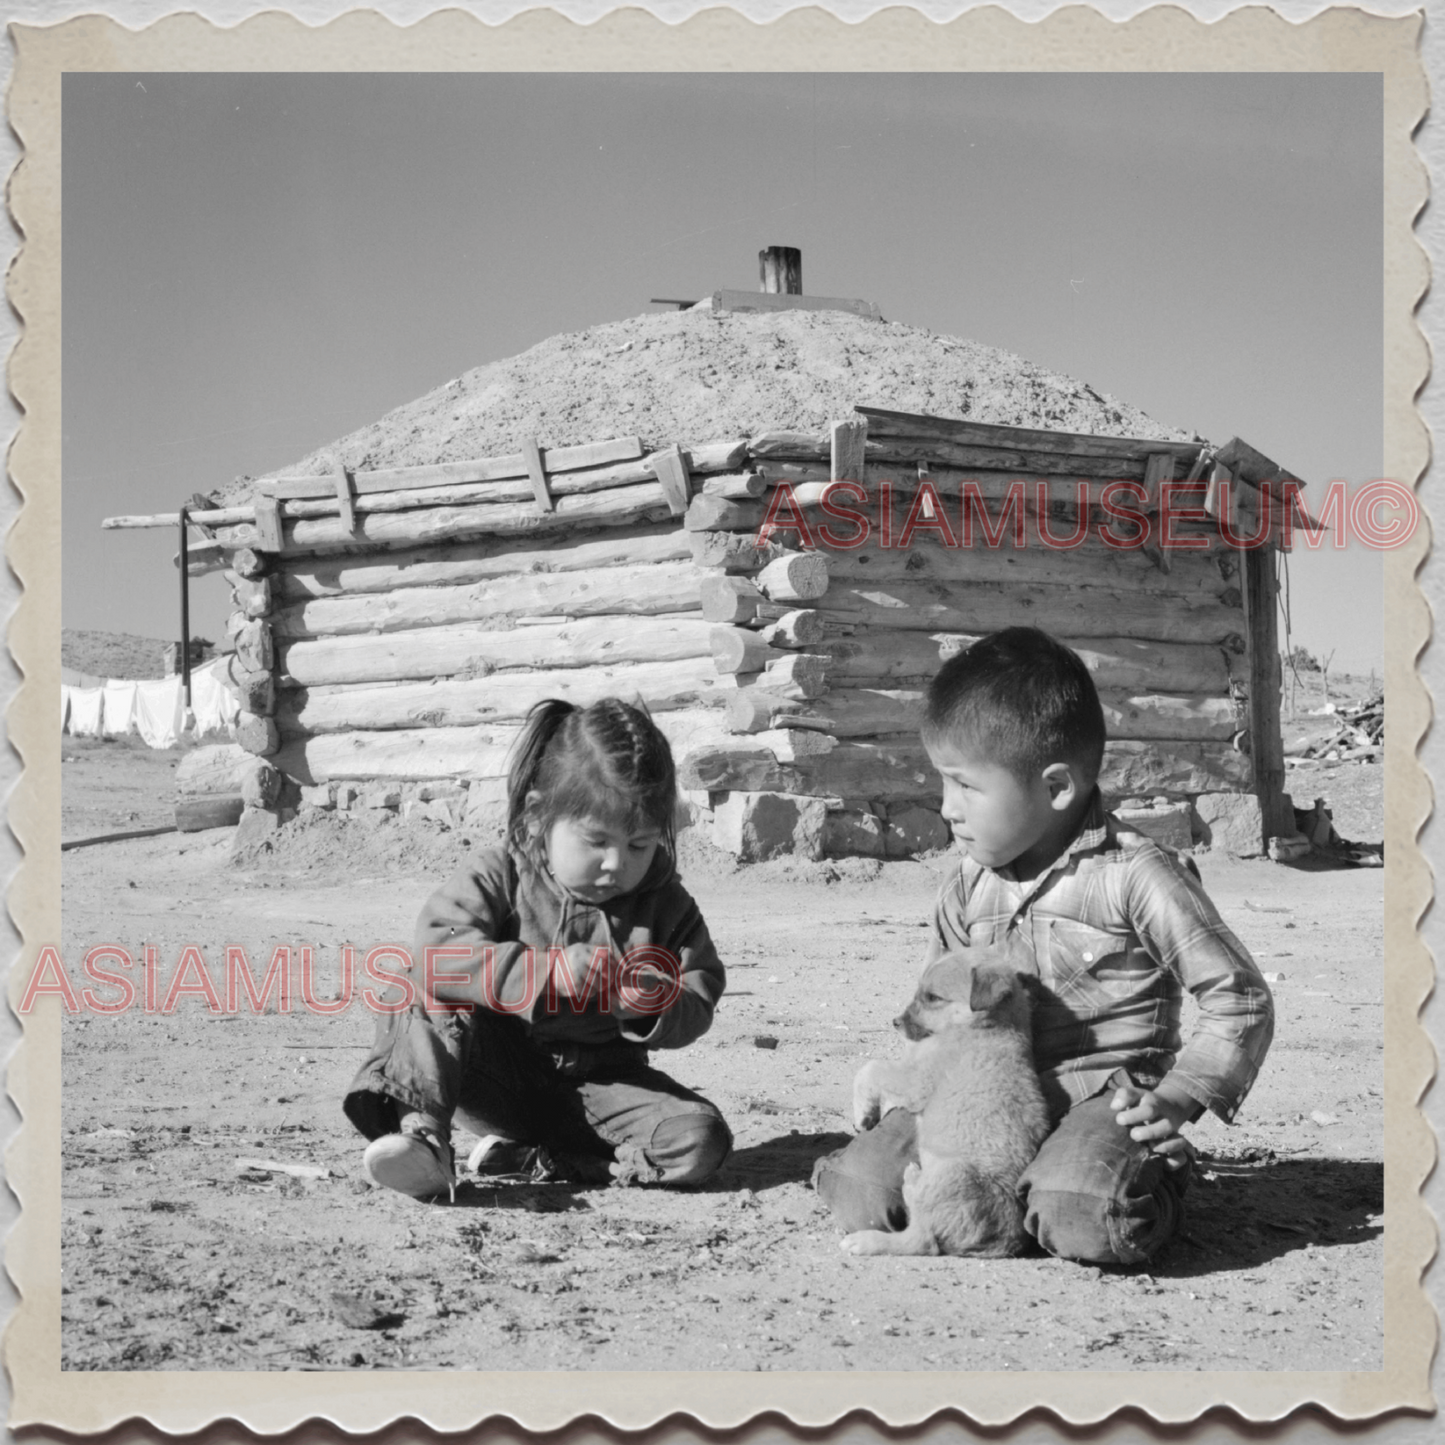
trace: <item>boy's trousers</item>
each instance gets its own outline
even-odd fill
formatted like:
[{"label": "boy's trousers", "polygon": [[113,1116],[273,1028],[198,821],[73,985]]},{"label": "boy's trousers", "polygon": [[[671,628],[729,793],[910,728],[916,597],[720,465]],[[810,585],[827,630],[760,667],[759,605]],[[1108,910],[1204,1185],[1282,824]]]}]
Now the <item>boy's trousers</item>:
[{"label": "boy's trousers", "polygon": [[521,1020],[482,1008],[430,1014],[419,1005],[397,1015],[378,1014],[374,1049],[349,1088],[343,1107],[353,1124],[369,1139],[397,1131],[401,1113],[416,1110],[445,1125],[455,1115],[473,1131],[546,1147],[561,1165],[583,1178],[605,1180],[614,1159],[620,1176],[670,1183],[696,1183],[712,1174],[730,1154],[733,1138],[717,1107],[648,1064],[646,1048],[619,1038],[600,1043],[535,1043]]},{"label": "boy's trousers", "polygon": [[[1121,1069],[1102,1092],[1074,1106],[1060,1120],[1018,1182],[1027,1231],[1049,1254],[1096,1264],[1132,1264],[1149,1260],[1183,1223],[1183,1197],[1191,1167],[1170,1170],[1162,1156],[1130,1138],[1128,1129],[1119,1126],[1109,1102],[1116,1088],[1131,1081]],[[908,1217],[901,1190],[903,1172],[917,1157],[915,1115],[897,1108],[842,1149],[817,1161],[812,1183],[846,1230],[902,1230]]]}]

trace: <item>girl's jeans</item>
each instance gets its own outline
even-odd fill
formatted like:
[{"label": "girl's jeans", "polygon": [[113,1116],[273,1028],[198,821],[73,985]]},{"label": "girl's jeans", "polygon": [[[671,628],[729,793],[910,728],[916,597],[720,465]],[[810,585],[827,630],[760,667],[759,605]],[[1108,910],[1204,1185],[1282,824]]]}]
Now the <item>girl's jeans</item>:
[{"label": "girl's jeans", "polygon": [[[1130,1081],[1121,1070],[1101,1093],[1075,1106],[1060,1120],[1018,1182],[1028,1231],[1049,1254],[1099,1265],[1133,1264],[1148,1260],[1181,1226],[1189,1166],[1170,1171],[1163,1157],[1131,1139],[1108,1105],[1115,1088]],[[907,1165],[917,1160],[914,1115],[897,1108],[842,1149],[816,1162],[813,1184],[846,1230],[900,1230],[907,1222],[900,1184]]]},{"label": "girl's jeans", "polygon": [[370,1139],[398,1130],[401,1113],[417,1111],[445,1124],[456,1114],[473,1131],[546,1147],[560,1165],[581,1177],[604,1180],[611,1174],[670,1183],[696,1183],[712,1174],[730,1154],[733,1137],[716,1106],[649,1065],[644,1047],[619,1039],[599,1044],[536,1044],[522,1021],[481,1008],[431,1015],[419,1006],[398,1015],[379,1015],[373,1051],[349,1088],[343,1107],[354,1125]]}]

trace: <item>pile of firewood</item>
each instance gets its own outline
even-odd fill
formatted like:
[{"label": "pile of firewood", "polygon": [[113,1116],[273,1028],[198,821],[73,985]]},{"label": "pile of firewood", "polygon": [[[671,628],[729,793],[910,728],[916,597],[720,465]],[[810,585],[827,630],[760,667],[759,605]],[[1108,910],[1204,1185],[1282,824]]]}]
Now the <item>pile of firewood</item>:
[{"label": "pile of firewood", "polygon": [[1378,694],[1365,702],[1339,707],[1332,718],[1320,720],[1327,728],[1314,734],[1303,747],[1285,747],[1290,756],[1322,760],[1360,760],[1377,758],[1382,754],[1384,738],[1384,694]]}]

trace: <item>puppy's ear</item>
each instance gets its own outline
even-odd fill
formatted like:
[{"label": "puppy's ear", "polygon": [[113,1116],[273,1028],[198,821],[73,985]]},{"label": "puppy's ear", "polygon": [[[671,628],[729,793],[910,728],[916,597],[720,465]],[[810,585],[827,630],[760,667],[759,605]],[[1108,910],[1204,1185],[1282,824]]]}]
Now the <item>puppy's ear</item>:
[{"label": "puppy's ear", "polygon": [[993,965],[974,968],[971,981],[970,1007],[973,1012],[986,1012],[1006,1000],[1011,991],[1013,974],[1008,970]]}]

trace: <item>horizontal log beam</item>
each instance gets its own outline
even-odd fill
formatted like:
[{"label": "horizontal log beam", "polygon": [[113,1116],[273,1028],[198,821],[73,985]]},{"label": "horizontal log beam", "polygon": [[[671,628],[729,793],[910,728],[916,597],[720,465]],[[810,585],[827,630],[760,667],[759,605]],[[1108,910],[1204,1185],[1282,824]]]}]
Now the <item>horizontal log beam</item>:
[{"label": "horizontal log beam", "polygon": [[[679,761],[679,784],[685,788],[713,791],[765,791],[874,800],[921,800],[937,805],[941,798],[940,781],[921,745],[907,741],[843,742],[827,753],[782,764],[757,738],[732,738],[717,742],[708,741],[687,751]],[[1242,792],[1250,783],[1249,758],[1220,743],[1119,741],[1107,743],[1099,784],[1107,799],[1160,793],[1181,796],[1221,790]]]},{"label": "horizontal log beam", "polygon": [[[493,726],[454,726],[331,733],[290,737],[271,761],[279,770],[305,785],[350,779],[398,782],[448,779],[505,780],[511,749],[520,729],[513,725]],[[698,741],[723,736],[719,712],[704,708],[661,713],[656,721],[678,757]]]},{"label": "horizontal log beam", "polygon": [[673,661],[504,673],[476,679],[445,679],[368,687],[364,685],[291,690],[285,693],[276,719],[284,735],[519,723],[538,701],[557,697],[583,708],[607,696],[642,701],[652,713],[721,705],[736,695],[717,674],[709,657]]},{"label": "horizontal log beam", "polygon": [[446,676],[482,676],[512,668],[590,667],[605,659],[606,663],[655,662],[710,656],[709,625],[699,619],[607,618],[489,631],[480,630],[474,625],[445,626],[373,636],[347,636],[293,641],[280,646],[281,681],[302,686],[432,678]]},{"label": "horizontal log beam", "polygon": [[[1098,688],[1136,693],[1198,693],[1226,696],[1229,676],[1225,649],[1218,645],[1152,642],[1120,638],[1078,640],[1064,637],[1088,666]],[[946,657],[977,640],[977,635],[949,633],[927,634],[904,631],[877,631],[818,644],[816,651],[832,656],[828,677],[834,686],[845,685],[845,680],[867,681],[894,678],[932,678]]]},{"label": "horizontal log beam", "polygon": [[1077,639],[1123,635],[1156,642],[1219,643],[1244,629],[1242,610],[1204,596],[1170,598],[1167,607],[1153,594],[1069,586],[999,586],[991,584],[887,582],[871,585],[834,579],[826,592],[811,604],[832,624],[908,630],[985,633],[1026,622],[1053,634]]},{"label": "horizontal log beam", "polygon": [[[1203,552],[1172,552],[1173,571],[1163,575],[1142,549],[1116,550],[1093,541],[1066,552],[1039,546],[1031,536],[1027,547],[947,547],[928,537],[915,537],[908,548],[880,548],[874,538],[867,546],[852,550],[822,548],[833,581],[873,584],[900,580],[947,585],[962,583],[1015,585],[1056,584],[1145,592],[1159,599],[1191,596],[1220,598],[1237,582],[1233,555],[1216,549]],[[1221,558],[1230,563],[1228,578],[1220,567]]]},{"label": "horizontal log beam", "polygon": [[471,621],[488,621],[494,626],[505,616],[552,616],[652,615],[697,609],[700,570],[690,560],[573,572],[524,574],[461,586],[406,588],[384,593],[317,599],[284,607],[270,618],[276,638],[297,638],[400,631]]},{"label": "horizontal log beam", "polygon": [[275,596],[283,603],[321,597],[384,592],[414,587],[457,586],[532,573],[578,572],[599,568],[682,561],[694,555],[687,536],[673,523],[660,527],[618,527],[595,537],[561,538],[541,544],[531,539],[482,539],[332,558],[294,557],[277,559],[279,569],[272,579]]}]

